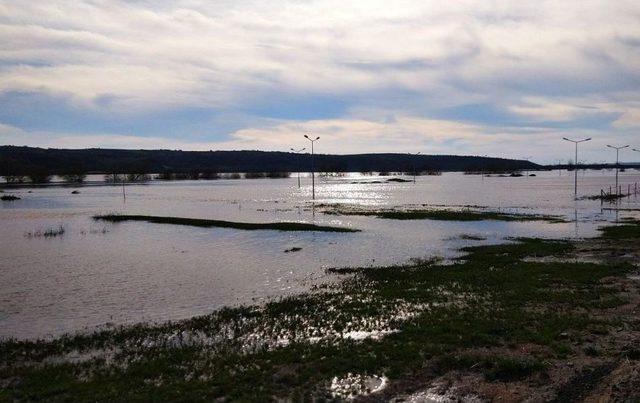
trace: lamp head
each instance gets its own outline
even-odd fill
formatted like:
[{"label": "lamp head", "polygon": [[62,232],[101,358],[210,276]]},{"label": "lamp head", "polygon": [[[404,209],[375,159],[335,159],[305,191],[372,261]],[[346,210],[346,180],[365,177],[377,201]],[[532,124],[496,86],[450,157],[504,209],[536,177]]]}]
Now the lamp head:
[{"label": "lamp head", "polygon": [[305,134],[304,137],[308,139],[309,139],[308,135]]}]

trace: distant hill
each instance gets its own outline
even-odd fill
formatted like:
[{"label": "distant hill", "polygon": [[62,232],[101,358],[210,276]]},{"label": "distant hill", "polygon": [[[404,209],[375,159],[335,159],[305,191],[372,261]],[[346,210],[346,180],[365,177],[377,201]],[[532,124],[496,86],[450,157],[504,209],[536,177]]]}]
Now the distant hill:
[{"label": "distant hill", "polygon": [[[247,151],[197,151],[151,150],[95,149],[47,149],[30,147],[0,146],[0,175],[28,175],[34,172],[45,172],[49,174],[62,174],[78,172],[105,173],[155,173],[169,170],[175,172],[209,171],[224,172],[297,172],[299,161],[301,171],[311,171],[311,157],[308,153],[299,155],[283,152]],[[499,171],[537,169],[542,167],[528,161],[474,156],[432,155],[411,156],[406,154],[390,153],[377,154],[331,155],[315,154],[315,167],[318,172],[412,171],[414,165],[416,170],[453,171],[488,170]]]}]

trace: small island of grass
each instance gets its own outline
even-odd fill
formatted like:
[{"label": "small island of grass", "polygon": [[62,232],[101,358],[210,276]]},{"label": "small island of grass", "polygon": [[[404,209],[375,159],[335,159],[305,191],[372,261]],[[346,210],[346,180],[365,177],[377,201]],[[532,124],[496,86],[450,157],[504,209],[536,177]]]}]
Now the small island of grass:
[{"label": "small island of grass", "polygon": [[182,225],[200,227],[208,227],[230,228],[244,230],[267,230],[290,231],[307,231],[330,232],[359,232],[359,230],[350,228],[318,225],[314,224],[295,222],[252,223],[190,218],[137,215],[124,215],[112,214],[110,215],[99,215],[92,217],[96,220],[102,220],[116,223],[127,221],[140,221],[159,224],[167,224]]},{"label": "small island of grass", "polygon": [[488,211],[464,209],[460,210],[448,209],[428,209],[406,210],[391,209],[381,210],[371,210],[358,208],[338,207],[325,210],[325,214],[346,215],[371,216],[383,219],[406,220],[430,220],[453,221],[481,221],[485,220],[504,221],[546,221],[552,223],[561,223],[566,222],[563,218],[556,216],[532,214],[525,214],[507,213],[492,211]]}]

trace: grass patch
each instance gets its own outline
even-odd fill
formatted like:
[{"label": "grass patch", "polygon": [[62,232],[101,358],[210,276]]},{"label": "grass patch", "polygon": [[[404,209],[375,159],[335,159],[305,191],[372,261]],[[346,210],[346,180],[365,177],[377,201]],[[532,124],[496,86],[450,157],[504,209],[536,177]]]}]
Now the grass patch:
[{"label": "grass patch", "polygon": [[627,220],[620,224],[602,227],[599,229],[602,233],[602,237],[606,239],[636,239],[640,238],[640,221],[634,220]]},{"label": "grass patch", "polygon": [[486,240],[487,238],[483,236],[477,235],[467,234],[463,234],[459,236],[459,239],[465,240],[480,241]]},{"label": "grass patch", "polygon": [[[426,378],[452,370],[480,371],[488,381],[512,382],[545,372],[545,361],[556,356],[575,354],[558,340],[595,329],[615,331],[621,324],[614,314],[592,315],[600,304],[616,305],[620,290],[600,282],[606,277],[623,276],[636,269],[631,264],[614,262],[590,263],[562,260],[548,262],[524,261],[524,257],[567,256],[575,250],[571,242],[523,238],[508,244],[464,248],[466,257],[445,265],[435,259],[415,261],[405,265],[351,269],[340,285],[277,300],[264,305],[223,309],[201,317],[155,325],[140,324],[87,335],[71,335],[48,341],[0,341],[0,400],[221,400],[244,401],[287,400],[332,400],[328,387],[332,378],[349,374],[384,375],[392,382]],[[542,352],[523,357],[479,352],[507,350],[522,344],[547,345],[548,355]],[[71,352],[96,353],[82,362],[69,362],[60,358]],[[585,352],[583,345],[575,351]]]},{"label": "grass patch", "polygon": [[622,198],[624,198],[628,197],[628,195],[620,194],[608,193],[604,193],[606,194],[589,196],[585,197],[585,198],[589,200],[600,200],[612,202]]},{"label": "grass patch", "polygon": [[555,216],[524,214],[515,214],[490,211],[463,210],[441,209],[401,210],[381,210],[377,211],[354,209],[343,209],[338,208],[325,211],[329,214],[371,216],[383,219],[406,220],[431,220],[454,221],[481,221],[485,220],[508,221],[545,221],[553,223],[563,223],[567,221],[562,218]]},{"label": "grass patch", "polygon": [[389,178],[391,179],[387,179],[386,182],[390,182],[405,183],[414,182],[411,180],[400,178]]},{"label": "grass patch", "polygon": [[66,231],[62,225],[57,228],[49,228],[43,231],[39,230],[31,232],[27,232],[24,234],[26,238],[42,238],[40,237],[49,238],[53,238],[64,235]]},{"label": "grass patch", "polygon": [[149,216],[141,215],[98,215],[93,217],[96,220],[102,220],[116,223],[128,221],[138,221],[161,224],[186,225],[186,226],[230,228],[244,230],[267,230],[290,231],[309,231],[332,232],[359,232],[359,230],[350,228],[318,225],[305,223],[289,222],[261,223],[250,223],[203,219],[172,217]]}]

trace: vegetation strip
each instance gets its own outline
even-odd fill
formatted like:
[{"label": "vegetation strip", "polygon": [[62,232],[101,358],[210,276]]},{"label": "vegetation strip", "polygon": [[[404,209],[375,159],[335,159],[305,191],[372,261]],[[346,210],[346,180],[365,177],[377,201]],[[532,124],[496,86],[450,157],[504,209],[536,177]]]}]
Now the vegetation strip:
[{"label": "vegetation strip", "polygon": [[553,223],[560,223],[567,222],[563,218],[556,216],[525,214],[515,214],[490,211],[466,210],[434,209],[406,210],[373,210],[342,208],[341,207],[325,210],[325,214],[347,215],[371,216],[384,219],[405,220],[426,220],[459,221],[481,221],[485,220],[508,221],[545,221]]},{"label": "vegetation strip", "polygon": [[[465,382],[473,382],[468,388],[485,400],[504,400],[504,393],[515,390],[518,401],[533,398],[546,402],[565,397],[568,389],[582,386],[586,374],[599,373],[605,362],[617,378],[592,377],[598,385],[587,385],[583,391],[608,390],[612,401],[632,400],[640,391],[636,374],[640,366],[640,284],[626,276],[638,271],[634,263],[640,241],[640,222],[629,221],[620,226],[605,227],[600,238],[582,241],[519,239],[515,243],[464,248],[465,256],[447,266],[434,259],[399,266],[356,268],[338,286],[322,286],[307,294],[283,298],[265,305],[223,309],[206,316],[157,325],[140,324],[83,335],[69,335],[53,340],[28,341],[8,340],[0,343],[0,400],[107,401],[120,400],[249,401],[345,399],[346,393],[367,394],[360,383],[344,386],[347,380],[382,380],[385,388],[376,392],[376,399],[385,401],[412,391],[428,391],[438,379],[463,394]],[[600,254],[600,263],[588,263],[575,260],[578,247]]]},{"label": "vegetation strip", "polygon": [[359,232],[359,230],[350,228],[329,226],[323,226],[314,224],[293,222],[257,223],[250,223],[203,219],[172,217],[149,216],[141,215],[99,215],[92,217],[97,220],[103,220],[112,222],[139,221],[162,224],[187,225],[187,226],[208,227],[231,228],[243,230],[268,230],[291,231],[310,231],[333,232]]}]

